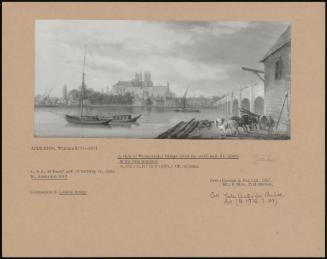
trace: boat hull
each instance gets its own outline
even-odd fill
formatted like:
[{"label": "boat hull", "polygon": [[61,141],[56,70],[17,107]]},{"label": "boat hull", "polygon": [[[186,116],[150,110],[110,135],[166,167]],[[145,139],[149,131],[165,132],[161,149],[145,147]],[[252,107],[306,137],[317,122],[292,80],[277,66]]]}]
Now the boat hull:
[{"label": "boat hull", "polygon": [[68,115],[66,113],[65,117],[66,121],[73,124],[88,125],[106,125],[112,121],[112,119],[105,118],[101,118],[96,116],[86,116],[82,117],[78,116]]},{"label": "boat hull", "polygon": [[112,123],[132,123],[137,121],[142,115],[138,115],[138,116],[133,117],[129,119],[117,119],[113,118],[111,122]]}]

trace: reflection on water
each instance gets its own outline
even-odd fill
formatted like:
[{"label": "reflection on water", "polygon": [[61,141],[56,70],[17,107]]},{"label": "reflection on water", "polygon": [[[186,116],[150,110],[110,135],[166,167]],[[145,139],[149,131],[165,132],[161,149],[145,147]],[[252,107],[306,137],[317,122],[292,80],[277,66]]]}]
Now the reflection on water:
[{"label": "reflection on water", "polygon": [[111,122],[109,126],[109,127],[114,128],[128,128],[137,127],[141,125],[137,122],[131,123],[123,123],[115,122]]},{"label": "reflection on water", "polygon": [[87,115],[111,116],[121,114],[130,114],[134,115],[143,114],[136,123],[120,123],[116,122],[108,125],[80,125],[68,123],[65,119],[64,114],[78,115],[78,108],[54,107],[49,108],[43,107],[35,107],[35,137],[91,137],[116,138],[155,138],[160,134],[181,121],[187,121],[193,118],[198,119],[203,119],[214,120],[217,116],[216,109],[210,108],[201,109],[201,113],[191,113],[173,112],[174,108],[154,107],[88,107],[87,111]]},{"label": "reflection on water", "polygon": [[134,123],[126,122],[125,123],[119,122],[111,122],[111,123],[107,125],[103,124],[95,124],[97,125],[92,124],[88,124],[84,125],[79,124],[67,123],[66,127],[69,127],[80,128],[80,127],[92,129],[99,128],[129,128],[136,127],[140,125],[138,122],[132,122]]}]

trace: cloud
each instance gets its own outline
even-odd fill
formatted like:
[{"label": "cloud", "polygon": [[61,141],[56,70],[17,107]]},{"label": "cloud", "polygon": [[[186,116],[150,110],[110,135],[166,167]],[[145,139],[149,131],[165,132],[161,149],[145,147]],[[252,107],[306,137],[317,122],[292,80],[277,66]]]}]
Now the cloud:
[{"label": "cloud", "polygon": [[66,83],[70,89],[77,87],[80,83],[85,44],[87,44],[87,82],[89,86],[97,90],[110,86],[120,80],[129,80],[134,76],[135,72],[150,71],[155,83],[165,83],[169,80],[172,90],[182,95],[186,87],[190,87],[190,94],[216,95],[237,87],[252,76],[241,70],[241,66],[260,67],[259,60],[271,46],[286,27],[286,23],[270,22],[259,22],[176,21],[163,22],[159,21],[90,20],[38,20],[36,24],[36,93],[41,93],[50,86],[54,87],[53,94],[60,95],[62,86]]},{"label": "cloud", "polygon": [[207,34],[205,33],[216,35],[231,34],[236,32],[241,29],[246,28],[250,24],[246,22],[225,22],[203,21],[180,21],[174,22],[168,21],[170,22],[164,22],[165,25],[171,29],[181,32],[187,33],[200,34]]}]

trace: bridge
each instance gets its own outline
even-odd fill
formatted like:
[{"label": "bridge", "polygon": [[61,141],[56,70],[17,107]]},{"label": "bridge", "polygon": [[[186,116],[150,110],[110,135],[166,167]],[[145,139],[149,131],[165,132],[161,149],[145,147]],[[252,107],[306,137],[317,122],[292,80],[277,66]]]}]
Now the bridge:
[{"label": "bridge", "polygon": [[219,100],[217,101],[218,117],[228,118],[232,116],[240,116],[240,112],[239,108],[243,108],[255,113],[260,114],[264,114],[264,82],[258,81],[248,86],[242,87],[238,90],[226,94]]}]

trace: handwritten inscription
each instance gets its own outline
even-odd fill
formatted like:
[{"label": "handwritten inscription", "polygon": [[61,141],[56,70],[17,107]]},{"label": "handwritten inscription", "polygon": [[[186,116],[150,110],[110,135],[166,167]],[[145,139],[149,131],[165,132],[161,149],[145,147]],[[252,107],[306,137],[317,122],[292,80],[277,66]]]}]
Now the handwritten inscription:
[{"label": "handwritten inscription", "polygon": [[254,157],[255,163],[259,164],[262,163],[274,163],[278,160],[272,158],[268,156],[261,155],[259,156],[257,155]]},{"label": "handwritten inscription", "polygon": [[216,185],[214,186],[220,190],[214,190],[209,193],[209,198],[213,200],[217,200],[221,202],[227,206],[253,206],[268,205],[277,206],[285,196],[282,192],[278,191],[271,178],[210,178],[209,182]]},{"label": "handwritten inscription", "polygon": [[236,193],[230,192],[214,192],[214,191],[209,194],[210,199],[219,199],[222,201],[224,205],[234,205],[238,206],[249,205],[259,205],[268,204],[272,205],[277,206],[280,200],[285,197],[283,193],[279,192],[265,192],[261,193],[255,192],[256,193],[244,192],[240,192]]}]

